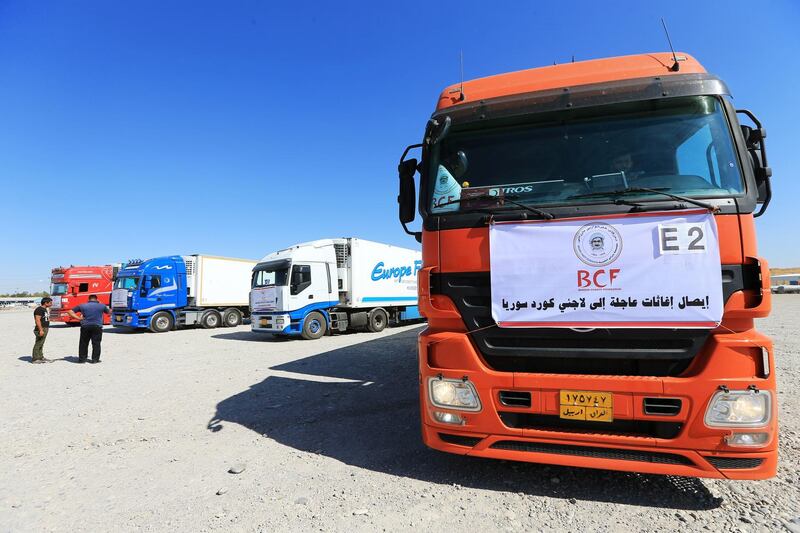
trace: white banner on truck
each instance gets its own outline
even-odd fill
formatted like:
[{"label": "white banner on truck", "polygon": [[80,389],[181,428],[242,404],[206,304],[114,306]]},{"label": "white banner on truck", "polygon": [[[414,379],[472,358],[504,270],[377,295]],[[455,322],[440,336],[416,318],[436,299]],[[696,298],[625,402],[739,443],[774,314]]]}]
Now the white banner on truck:
[{"label": "white banner on truck", "polygon": [[128,296],[129,292],[127,289],[123,289],[115,289],[112,291],[111,302],[111,307],[113,308],[126,309],[128,302]]},{"label": "white banner on truck", "polygon": [[270,286],[262,288],[256,288],[251,291],[251,307],[253,312],[274,311],[277,309],[277,304],[278,288],[274,286]]},{"label": "white banner on truck", "polygon": [[491,295],[492,315],[499,327],[714,328],[721,322],[723,309],[721,267],[716,223],[713,215],[704,209],[676,212],[642,213],[545,221],[494,223],[490,227]]}]

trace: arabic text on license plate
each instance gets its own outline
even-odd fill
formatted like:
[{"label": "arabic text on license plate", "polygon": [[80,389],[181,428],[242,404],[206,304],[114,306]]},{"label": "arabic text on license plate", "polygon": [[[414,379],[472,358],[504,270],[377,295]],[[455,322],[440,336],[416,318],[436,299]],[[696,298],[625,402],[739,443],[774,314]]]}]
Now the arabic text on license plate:
[{"label": "arabic text on license plate", "polygon": [[583,420],[593,422],[613,422],[613,394],[609,392],[561,390],[559,399],[560,407],[560,418],[578,420]]}]

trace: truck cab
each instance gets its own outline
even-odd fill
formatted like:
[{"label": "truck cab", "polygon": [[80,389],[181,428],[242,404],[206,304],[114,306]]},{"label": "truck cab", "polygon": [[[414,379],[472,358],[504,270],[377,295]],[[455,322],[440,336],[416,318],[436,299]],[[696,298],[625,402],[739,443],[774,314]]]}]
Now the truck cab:
[{"label": "truck cab", "polygon": [[[57,267],[52,270],[50,293],[53,299],[53,304],[50,315],[53,322],[63,322],[69,325],[77,325],[80,321],[72,318],[68,315],[67,311],[87,302],[90,295],[96,295],[99,302],[109,305],[112,286],[119,265],[105,265],[103,266],[81,266]],[[104,323],[109,324],[111,319],[108,315],[104,315]]]},{"label": "truck cab", "polygon": [[[301,335],[306,316],[315,311],[323,311],[339,304],[339,290],[343,288],[338,275],[333,239],[324,239],[298,245],[267,255],[254,267],[250,300],[253,331],[287,335]],[[308,326],[314,335],[326,326],[318,320]]]},{"label": "truck cab", "polygon": [[166,256],[143,261],[132,261],[125,265],[119,272],[115,282],[111,300],[113,326],[135,328],[150,328],[152,319],[157,313],[168,314],[172,319],[170,330],[177,318],[173,310],[187,306],[186,275],[186,266],[182,256]]},{"label": "truck cab", "polygon": [[[776,475],[778,434],[774,353],[771,340],[756,330],[754,320],[770,312],[769,269],[758,253],[754,219],[764,213],[772,197],[763,128],[751,111],[735,108],[727,85],[688,54],[653,53],[551,66],[498,75],[449,86],[442,92],[420,143],[407,148],[400,160],[399,222],[422,244],[424,265],[419,275],[419,307],[429,324],[419,337],[420,402],[423,440],[429,447],[456,454],[583,467],[714,478],[763,479]],[[705,276],[699,286],[714,299],[678,295]],[[421,232],[408,230],[417,208],[423,219]],[[421,150],[421,160],[407,158],[413,150]],[[499,298],[510,285],[519,292]],[[420,174],[418,203],[414,176]],[[702,256],[704,268],[692,269]],[[643,286],[650,291],[630,297]]]}]

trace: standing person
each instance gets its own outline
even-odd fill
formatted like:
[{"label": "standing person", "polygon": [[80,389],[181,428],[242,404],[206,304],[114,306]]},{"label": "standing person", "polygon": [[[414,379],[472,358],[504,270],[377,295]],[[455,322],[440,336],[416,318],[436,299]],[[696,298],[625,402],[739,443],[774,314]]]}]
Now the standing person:
[{"label": "standing person", "polygon": [[53,361],[44,357],[43,347],[49,330],[49,309],[52,305],[52,300],[49,296],[41,299],[40,304],[33,312],[35,324],[34,330],[35,342],[32,352],[32,363],[48,363]]},{"label": "standing person", "polygon": [[[103,320],[103,314],[110,314],[110,309],[106,305],[99,302],[96,295],[89,295],[87,303],[81,304],[67,312],[72,318],[81,320],[79,347],[79,363],[84,363],[87,361],[88,347],[90,340],[92,345],[92,363],[100,363]],[[83,316],[79,316],[76,312],[80,312]]]}]

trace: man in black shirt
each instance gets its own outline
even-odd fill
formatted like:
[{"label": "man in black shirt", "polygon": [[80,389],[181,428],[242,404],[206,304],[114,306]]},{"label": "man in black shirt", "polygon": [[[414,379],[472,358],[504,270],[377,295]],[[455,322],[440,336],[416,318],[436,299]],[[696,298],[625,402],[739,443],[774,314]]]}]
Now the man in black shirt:
[{"label": "man in black shirt", "polygon": [[51,362],[51,360],[44,358],[43,348],[49,329],[49,309],[52,305],[52,299],[48,297],[41,298],[40,305],[33,312],[35,322],[35,326],[33,331],[35,336],[35,343],[32,352],[32,363],[44,363]]},{"label": "man in black shirt", "polygon": [[[103,314],[110,314],[110,309],[106,305],[99,302],[96,295],[89,295],[87,303],[81,304],[68,311],[70,317],[81,320],[79,347],[79,363],[85,363],[88,355],[88,347],[90,340],[92,345],[92,363],[100,363],[101,346],[103,325]],[[77,315],[81,312],[82,316]]]}]

